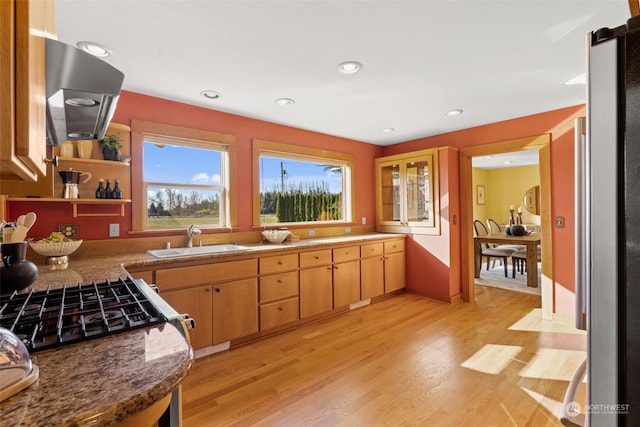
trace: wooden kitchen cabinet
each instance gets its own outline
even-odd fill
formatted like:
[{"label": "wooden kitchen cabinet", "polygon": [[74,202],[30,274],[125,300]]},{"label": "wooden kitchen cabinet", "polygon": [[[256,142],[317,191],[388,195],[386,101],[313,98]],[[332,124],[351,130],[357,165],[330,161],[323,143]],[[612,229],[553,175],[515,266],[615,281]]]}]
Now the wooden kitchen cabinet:
[{"label": "wooden kitchen cabinet", "polygon": [[25,0],[23,1],[4,1],[0,2],[0,74],[0,111],[0,134],[3,138],[0,142],[0,175],[2,194],[10,195],[4,181],[16,181],[35,182],[46,176],[47,170],[45,162],[46,154],[46,79],[45,35],[55,36],[55,21],[53,0]]},{"label": "wooden kitchen cabinet", "polygon": [[300,253],[299,292],[300,316],[301,319],[333,310],[333,295],[332,254],[331,249],[320,250]]},{"label": "wooden kitchen cabinet", "polygon": [[376,192],[377,230],[385,232],[396,232],[416,234],[440,234],[439,208],[438,169],[438,149],[430,149],[380,158],[376,159]]},{"label": "wooden kitchen cabinet", "polygon": [[405,247],[405,243],[404,239],[398,239],[384,242],[384,281],[385,293],[393,292],[393,291],[404,288],[406,284]]},{"label": "wooden kitchen cabinet", "polygon": [[350,246],[333,249],[333,288],[334,308],[344,307],[356,302],[360,301],[360,246]]},{"label": "wooden kitchen cabinet", "polygon": [[245,259],[241,260],[155,270],[155,281],[163,298],[168,294],[167,301],[179,312],[189,314],[196,322],[195,334],[197,338],[192,343],[194,350],[248,335],[258,332],[258,259]]},{"label": "wooden kitchen cabinet", "polygon": [[[260,267],[261,275],[259,279],[260,323],[260,331],[267,330],[299,320],[299,306],[298,299],[299,291],[298,268],[298,254],[290,254],[282,256],[260,258]],[[262,274],[263,270],[267,273],[284,270],[293,270],[274,274]]]},{"label": "wooden kitchen cabinet", "polygon": [[212,309],[213,305],[212,292],[212,285],[204,285],[186,289],[182,289],[173,291],[161,291],[160,296],[179,313],[183,313],[188,314],[196,322],[196,327],[189,331],[190,341],[193,348],[198,349],[213,345],[213,322]]},{"label": "wooden kitchen cabinet", "polygon": [[384,246],[382,242],[361,245],[361,297],[363,300],[384,294]]},{"label": "wooden kitchen cabinet", "polygon": [[214,345],[256,333],[259,331],[258,316],[258,278],[250,278],[248,279],[240,280],[213,285],[213,341]]},{"label": "wooden kitchen cabinet", "polygon": [[299,318],[299,302],[298,297],[295,297],[284,300],[260,305],[260,330],[267,330],[290,323],[297,321]]}]

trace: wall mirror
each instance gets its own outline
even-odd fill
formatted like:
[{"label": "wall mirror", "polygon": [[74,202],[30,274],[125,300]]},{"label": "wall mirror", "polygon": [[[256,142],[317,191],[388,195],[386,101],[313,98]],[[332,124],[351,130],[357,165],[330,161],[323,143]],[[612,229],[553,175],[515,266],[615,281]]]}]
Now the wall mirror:
[{"label": "wall mirror", "polygon": [[523,200],[523,204],[529,213],[536,215],[540,215],[540,185],[529,188],[524,194]]}]

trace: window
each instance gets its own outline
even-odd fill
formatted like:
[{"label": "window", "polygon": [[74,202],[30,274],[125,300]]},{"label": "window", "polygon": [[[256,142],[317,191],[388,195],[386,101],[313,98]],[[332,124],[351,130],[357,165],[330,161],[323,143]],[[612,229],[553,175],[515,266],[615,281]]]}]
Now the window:
[{"label": "window", "polygon": [[263,141],[253,140],[254,171],[259,171],[254,180],[254,225],[261,226],[316,222],[327,223],[352,221],[352,180],[353,160],[351,155]]},{"label": "window", "polygon": [[133,191],[139,193],[138,198],[134,193],[134,230],[158,230],[187,228],[191,224],[211,228],[228,228],[232,226],[232,214],[235,204],[230,190],[231,184],[229,169],[230,162],[235,160],[235,144],[229,144],[228,136],[215,133],[144,122],[132,121],[133,146],[142,159],[140,168],[132,171],[139,179],[134,179]]}]

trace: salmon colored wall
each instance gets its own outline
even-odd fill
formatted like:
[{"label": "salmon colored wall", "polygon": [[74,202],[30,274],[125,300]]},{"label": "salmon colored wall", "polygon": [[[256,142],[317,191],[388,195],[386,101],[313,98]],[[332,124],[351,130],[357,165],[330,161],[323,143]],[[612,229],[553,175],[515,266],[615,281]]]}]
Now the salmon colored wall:
[{"label": "salmon colored wall", "polygon": [[[135,119],[206,130],[237,136],[238,158],[238,170],[244,173],[238,173],[238,219],[240,231],[249,231],[252,224],[252,165],[251,144],[253,138],[352,154],[355,159],[355,204],[354,217],[359,225],[362,216],[367,218],[367,224],[375,224],[375,178],[374,159],[382,154],[382,147],[360,142],[281,125],[131,92],[122,91],[113,122],[130,125],[131,119]],[[120,223],[120,237],[127,238],[140,236],[126,234],[131,228],[131,216],[130,205],[126,206],[125,217],[95,217],[73,218],[69,203],[48,203],[8,202],[7,207],[7,216],[14,219],[24,212],[33,211],[37,213],[38,220],[28,236],[38,239],[58,230],[58,223],[79,223],[80,238],[89,240],[108,239],[108,223]],[[114,210],[115,206],[81,206],[83,212]]]},{"label": "salmon colored wall", "polygon": [[[574,118],[585,115],[584,104],[449,133],[415,140],[386,147],[382,150],[385,156],[434,147],[449,146],[458,148],[476,146],[543,134],[551,134],[551,143],[552,217],[563,216],[565,220],[565,228],[553,228],[552,233],[554,293],[555,309],[556,313],[574,314],[573,297],[575,288],[574,267],[574,178],[573,137]],[[460,244],[459,224],[451,224],[451,230],[443,230],[441,236],[415,237],[411,240],[417,244],[408,245],[407,259],[421,266],[420,271],[409,269],[407,275],[407,288],[421,294],[440,293],[444,289],[449,289],[449,296],[454,297],[459,285],[449,282],[453,277],[460,277],[459,273],[447,275],[441,271],[447,264],[433,254],[438,252],[431,248],[452,247]],[[450,192],[449,197],[458,199],[454,202],[450,199],[449,204],[457,209],[453,214],[459,217],[459,192]],[[431,275],[431,271],[438,272],[431,280],[423,280],[426,274]],[[460,267],[451,260],[449,268],[459,270]]]},{"label": "salmon colored wall", "polygon": [[460,230],[458,224],[460,207],[459,202],[459,179],[458,152],[454,149],[439,150],[439,176],[440,208],[441,214],[440,223],[441,231],[439,236],[425,235],[410,235],[407,240],[406,251],[407,277],[407,289],[412,292],[443,301],[452,302],[457,302],[461,296],[460,249]]}]

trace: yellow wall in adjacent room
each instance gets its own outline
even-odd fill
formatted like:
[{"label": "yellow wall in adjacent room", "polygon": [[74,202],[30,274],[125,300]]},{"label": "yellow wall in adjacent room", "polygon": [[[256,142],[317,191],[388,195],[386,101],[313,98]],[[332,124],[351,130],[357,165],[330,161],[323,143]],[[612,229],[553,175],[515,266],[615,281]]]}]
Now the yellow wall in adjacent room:
[{"label": "yellow wall in adjacent room", "polygon": [[[488,170],[473,168],[473,187],[475,192],[474,197],[474,219],[478,219],[486,224],[486,218],[492,218],[500,224],[508,224],[509,214],[509,206],[514,205],[515,211],[513,217],[517,217],[517,208],[522,207],[523,213],[522,218],[524,224],[540,224],[540,216],[531,214],[524,208],[523,201],[524,194],[530,188],[540,184],[539,169],[538,165],[516,167]],[[477,205],[477,185],[485,185],[485,205]]]}]

